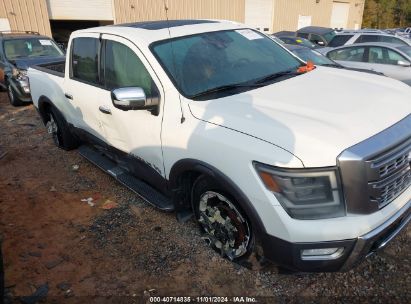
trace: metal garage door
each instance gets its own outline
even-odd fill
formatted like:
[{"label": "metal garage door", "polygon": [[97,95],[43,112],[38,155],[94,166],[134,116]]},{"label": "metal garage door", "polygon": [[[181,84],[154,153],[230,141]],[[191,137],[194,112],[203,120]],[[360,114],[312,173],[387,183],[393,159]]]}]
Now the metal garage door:
[{"label": "metal garage door", "polygon": [[245,5],[245,24],[253,28],[257,28],[262,31],[271,33],[273,21],[272,17],[273,7],[273,0],[246,0]]},{"label": "metal garage door", "polygon": [[343,28],[343,29],[347,28],[349,13],[350,5],[349,3],[339,2],[333,2],[333,5],[331,19],[331,25],[330,23],[331,28]]},{"label": "metal garage door", "polygon": [[113,15],[112,0],[47,0],[47,2],[50,19],[59,20],[113,20]]}]

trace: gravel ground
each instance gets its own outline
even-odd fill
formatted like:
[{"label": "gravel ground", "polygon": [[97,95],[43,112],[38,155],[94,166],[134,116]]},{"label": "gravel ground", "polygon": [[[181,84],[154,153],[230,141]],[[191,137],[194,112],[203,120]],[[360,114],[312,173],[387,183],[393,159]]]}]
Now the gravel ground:
[{"label": "gravel ground", "polygon": [[[58,303],[128,303],[148,300],[148,296],[241,296],[258,297],[259,302],[325,302],[350,303],[354,302],[399,303],[409,303],[411,299],[410,287],[411,281],[410,271],[411,227],[407,228],[383,251],[371,257],[349,272],[342,273],[294,274],[281,274],[273,264],[258,270],[250,270],[225,260],[206,246],[195,223],[191,221],[184,224],[177,223],[174,215],[158,211],[143,202],[108,176],[79,156],[76,151],[65,152],[54,147],[32,106],[13,108],[9,105],[5,94],[0,92],[0,154],[7,152],[0,160],[0,232],[3,239],[3,249],[7,297],[5,302],[16,303],[36,298],[23,298],[37,293],[43,302]],[[119,204],[117,208],[105,211],[101,208],[107,199]],[[93,197],[93,207],[80,200]],[[78,170],[73,170],[73,165],[79,165]]]}]

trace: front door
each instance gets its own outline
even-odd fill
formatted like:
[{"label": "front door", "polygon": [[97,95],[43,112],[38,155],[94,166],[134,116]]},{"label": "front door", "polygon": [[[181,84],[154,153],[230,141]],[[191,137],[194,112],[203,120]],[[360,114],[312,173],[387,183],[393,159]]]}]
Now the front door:
[{"label": "front door", "polygon": [[[103,34],[102,39],[102,83],[104,90],[101,94],[101,98],[104,102],[103,106],[109,111],[105,113],[100,112],[100,119],[104,128],[107,142],[112,146],[128,155],[130,162],[130,167],[135,175],[153,184],[157,184],[157,177],[164,178],[164,171],[161,141],[161,130],[164,100],[164,96],[161,84],[147,61],[138,48],[129,40],[113,35]],[[142,110],[133,110],[125,111],[114,107],[111,94],[112,90],[126,87],[139,87],[143,89],[147,97],[160,97],[160,108],[158,113]]]}]

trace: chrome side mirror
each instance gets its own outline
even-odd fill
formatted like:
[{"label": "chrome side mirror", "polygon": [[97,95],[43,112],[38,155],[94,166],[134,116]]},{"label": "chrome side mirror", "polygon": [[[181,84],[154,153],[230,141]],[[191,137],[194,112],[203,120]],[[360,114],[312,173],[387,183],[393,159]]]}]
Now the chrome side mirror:
[{"label": "chrome side mirror", "polygon": [[147,97],[144,91],[141,87],[125,87],[123,88],[114,89],[111,93],[111,96],[114,107],[125,111],[132,110],[148,110],[154,115],[158,115],[159,113],[160,96],[156,89],[153,95],[155,96]]},{"label": "chrome side mirror", "polygon": [[411,65],[411,63],[407,61],[399,60],[398,62],[397,60],[397,65],[404,67],[410,67]]}]

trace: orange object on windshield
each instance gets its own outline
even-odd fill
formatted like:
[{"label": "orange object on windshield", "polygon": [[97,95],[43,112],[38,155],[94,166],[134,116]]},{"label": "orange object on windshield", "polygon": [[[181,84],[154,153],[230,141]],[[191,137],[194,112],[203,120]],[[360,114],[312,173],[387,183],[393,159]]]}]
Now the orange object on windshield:
[{"label": "orange object on windshield", "polygon": [[307,61],[307,64],[304,66],[298,68],[297,71],[299,73],[304,73],[309,72],[315,69],[316,67],[312,61]]}]

